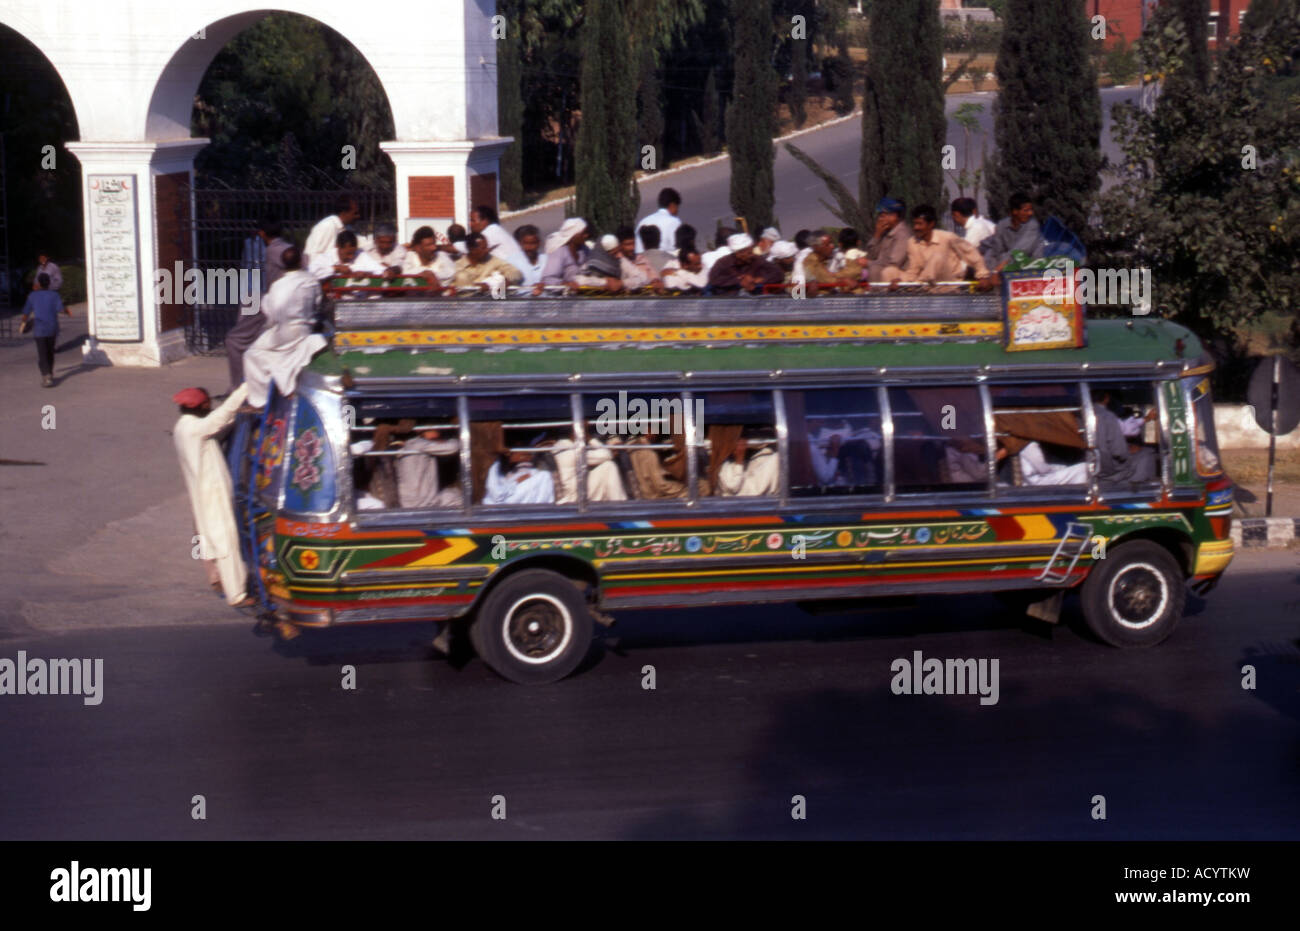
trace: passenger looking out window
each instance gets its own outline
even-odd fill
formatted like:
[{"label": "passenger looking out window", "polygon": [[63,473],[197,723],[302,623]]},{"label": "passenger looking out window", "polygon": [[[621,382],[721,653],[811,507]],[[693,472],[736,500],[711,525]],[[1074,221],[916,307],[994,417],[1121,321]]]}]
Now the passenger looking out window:
[{"label": "passenger looking out window", "polygon": [[546,504],[555,502],[555,487],[552,473],[535,465],[533,450],[501,448],[497,459],[489,469],[483,503],[490,505]]},{"label": "passenger looking out window", "polygon": [[[1124,422],[1112,409],[1112,395],[1105,387],[1098,387],[1092,392],[1096,429],[1096,445],[1098,456],[1098,480],[1104,484],[1117,485],[1155,481],[1157,477],[1157,464],[1156,451],[1132,440],[1126,433]],[[1154,407],[1139,423],[1156,415]]]}]

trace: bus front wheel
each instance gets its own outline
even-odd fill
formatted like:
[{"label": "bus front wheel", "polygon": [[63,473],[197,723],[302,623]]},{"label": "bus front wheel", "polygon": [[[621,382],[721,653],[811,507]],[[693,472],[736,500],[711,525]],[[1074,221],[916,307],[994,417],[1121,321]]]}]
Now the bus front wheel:
[{"label": "bus front wheel", "polygon": [[1081,589],[1081,602],[1084,618],[1090,630],[1105,643],[1119,647],[1143,647],[1158,644],[1171,635],[1183,613],[1186,593],[1182,571],[1176,559],[1163,547],[1151,541],[1137,540],[1115,548],[1090,572]]},{"label": "bus front wheel", "polygon": [[521,571],[503,580],[486,595],[470,628],[471,641],[480,657],[494,671],[511,682],[528,685],[544,684],[558,681],[573,672],[585,657],[591,644],[593,623],[582,593],[568,578],[548,570],[533,569]]}]

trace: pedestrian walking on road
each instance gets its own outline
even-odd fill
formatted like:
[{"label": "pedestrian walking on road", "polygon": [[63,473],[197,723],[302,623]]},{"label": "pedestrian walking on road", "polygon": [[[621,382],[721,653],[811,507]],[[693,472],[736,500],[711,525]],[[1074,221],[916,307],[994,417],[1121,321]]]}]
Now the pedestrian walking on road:
[{"label": "pedestrian walking on road", "polygon": [[47,273],[39,273],[33,284],[33,289],[26,300],[22,313],[22,324],[25,329],[30,319],[37,350],[37,359],[43,387],[54,387],[53,369],[55,349],[59,328],[57,316],[59,312],[72,316],[56,292],[51,289],[51,279]]}]

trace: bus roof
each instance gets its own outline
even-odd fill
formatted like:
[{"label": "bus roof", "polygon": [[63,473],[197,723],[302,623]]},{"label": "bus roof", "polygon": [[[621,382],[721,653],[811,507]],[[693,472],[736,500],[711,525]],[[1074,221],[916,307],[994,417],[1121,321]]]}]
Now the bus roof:
[{"label": "bus roof", "polygon": [[867,375],[931,375],[965,379],[974,374],[1056,378],[1094,374],[1169,374],[1205,370],[1210,362],[1195,334],[1167,320],[1143,317],[1088,321],[1086,348],[1007,352],[1003,347],[999,299],[990,294],[875,300],[831,296],[799,302],[778,298],[630,299],[553,302],[467,303],[372,301],[336,307],[333,351],[319,355],[310,368],[321,375],[345,375],[345,382],[382,389],[408,385],[616,383],[628,373],[638,374],[638,382],[710,382],[763,375],[778,381],[834,381],[850,371]]}]

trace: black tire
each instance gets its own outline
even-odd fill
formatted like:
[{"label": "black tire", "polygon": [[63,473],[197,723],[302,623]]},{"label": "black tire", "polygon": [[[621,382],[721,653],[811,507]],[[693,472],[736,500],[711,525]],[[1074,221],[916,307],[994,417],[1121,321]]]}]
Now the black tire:
[{"label": "black tire", "polygon": [[511,682],[527,685],[547,684],[560,680],[574,671],[586,656],[592,640],[593,622],[582,592],[567,578],[550,570],[531,569],[521,571],[503,580],[486,595],[470,628],[470,639],[477,653],[492,670]]},{"label": "black tire", "polygon": [[1138,540],[1122,544],[1109,552],[1091,571],[1081,587],[1081,605],[1086,625],[1102,641],[1115,647],[1146,647],[1156,645],[1170,636],[1182,617],[1186,598],[1185,580],[1178,562],[1168,550],[1152,541]]}]

